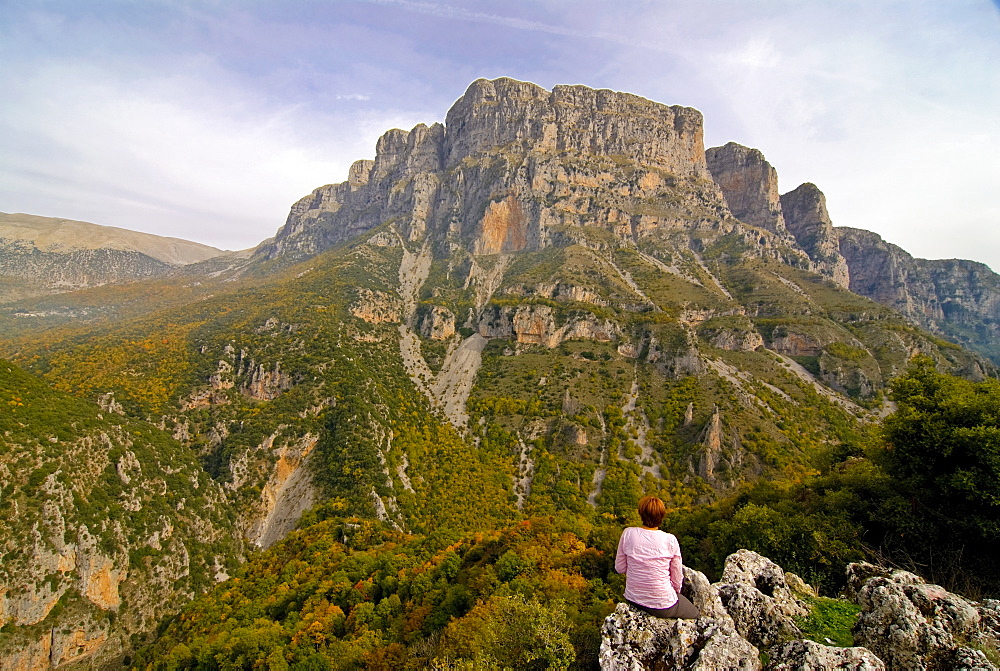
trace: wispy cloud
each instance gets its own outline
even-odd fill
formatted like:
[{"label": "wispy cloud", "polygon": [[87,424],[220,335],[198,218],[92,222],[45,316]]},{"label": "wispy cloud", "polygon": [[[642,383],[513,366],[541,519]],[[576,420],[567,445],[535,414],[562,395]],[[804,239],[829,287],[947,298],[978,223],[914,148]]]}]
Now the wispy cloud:
[{"label": "wispy cloud", "polygon": [[668,53],[681,53],[676,49],[663,42],[642,40],[636,37],[603,31],[583,30],[562,25],[541,22],[514,16],[476,11],[443,3],[429,2],[418,0],[361,0],[370,4],[394,7],[439,18],[497,25],[518,30],[537,32],[573,38],[599,40],[616,45],[641,48]]}]

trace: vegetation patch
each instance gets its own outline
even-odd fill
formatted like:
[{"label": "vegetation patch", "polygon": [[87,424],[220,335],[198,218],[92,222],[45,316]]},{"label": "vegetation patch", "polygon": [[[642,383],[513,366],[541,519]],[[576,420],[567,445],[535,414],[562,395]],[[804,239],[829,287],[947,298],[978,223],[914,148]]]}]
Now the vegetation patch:
[{"label": "vegetation patch", "polygon": [[803,637],[821,644],[842,647],[852,647],[854,643],[852,629],[861,611],[859,606],[844,600],[822,597],[812,597],[806,599],[811,609],[809,615],[796,618],[796,622],[802,632]]}]

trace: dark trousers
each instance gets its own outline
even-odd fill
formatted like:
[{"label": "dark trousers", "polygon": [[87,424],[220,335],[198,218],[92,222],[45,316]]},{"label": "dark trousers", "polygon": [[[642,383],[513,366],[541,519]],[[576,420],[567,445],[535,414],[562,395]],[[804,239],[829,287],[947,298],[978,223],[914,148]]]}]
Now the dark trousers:
[{"label": "dark trousers", "polygon": [[700,611],[688,598],[682,595],[678,595],[679,599],[674,605],[668,608],[652,608],[641,605],[626,599],[625,601],[635,608],[655,617],[662,618],[687,619],[696,619],[700,617]]}]

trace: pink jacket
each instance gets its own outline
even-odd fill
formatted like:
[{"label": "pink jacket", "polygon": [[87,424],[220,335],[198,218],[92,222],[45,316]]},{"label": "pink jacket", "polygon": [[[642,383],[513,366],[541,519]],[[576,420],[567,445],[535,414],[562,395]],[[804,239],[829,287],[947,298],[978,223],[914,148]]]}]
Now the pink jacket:
[{"label": "pink jacket", "polygon": [[674,535],[658,530],[652,530],[639,527],[628,527],[623,532],[618,545],[615,566],[617,573],[626,573],[625,599],[650,608],[668,608],[677,603],[683,582],[682,559],[677,539]]}]

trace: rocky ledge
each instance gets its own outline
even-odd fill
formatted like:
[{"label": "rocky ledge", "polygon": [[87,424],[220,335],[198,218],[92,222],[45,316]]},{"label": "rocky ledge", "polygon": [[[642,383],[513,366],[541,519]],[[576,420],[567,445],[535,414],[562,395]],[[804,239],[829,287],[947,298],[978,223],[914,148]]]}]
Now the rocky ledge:
[{"label": "rocky ledge", "polygon": [[784,572],[779,565],[756,553],[743,549],[727,558],[720,582],[710,583],[703,574],[685,567],[684,595],[699,607],[702,615],[698,620],[668,620],[653,618],[622,602],[603,624],[600,657],[601,669],[617,671],[651,669],[779,671],[824,669],[879,670],[998,670],[988,654],[996,655],[1000,642],[1000,601],[974,602],[929,584],[910,572],[890,570],[864,563],[850,565],[847,570],[848,585],[845,596],[862,609],[852,631],[857,647],[835,647],[802,638],[797,619],[809,613],[813,590],[795,574]]}]

